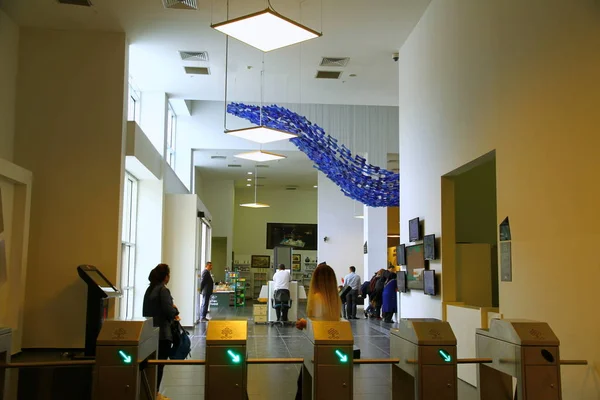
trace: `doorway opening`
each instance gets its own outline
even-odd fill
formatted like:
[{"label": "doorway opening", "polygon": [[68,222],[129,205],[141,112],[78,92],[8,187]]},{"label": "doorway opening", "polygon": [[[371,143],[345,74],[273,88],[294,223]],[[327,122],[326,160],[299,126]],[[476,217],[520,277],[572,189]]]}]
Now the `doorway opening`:
[{"label": "doorway opening", "polygon": [[497,204],[496,181],[496,161],[495,150],[477,159],[442,177],[442,263],[444,267],[443,294],[443,302],[460,302],[471,306],[499,308],[499,282],[497,248]]}]

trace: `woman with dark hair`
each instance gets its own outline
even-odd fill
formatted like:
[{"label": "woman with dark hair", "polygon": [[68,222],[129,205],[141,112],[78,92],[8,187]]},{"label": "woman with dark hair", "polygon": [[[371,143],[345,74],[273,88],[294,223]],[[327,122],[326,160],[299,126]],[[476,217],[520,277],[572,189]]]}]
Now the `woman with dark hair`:
[{"label": "woman with dark hair", "polygon": [[393,323],[392,317],[397,311],[397,279],[396,273],[392,272],[388,275],[388,279],[385,285],[383,291],[383,303],[382,310],[384,317],[384,322],[389,323]]},{"label": "woman with dark hair", "polygon": [[[143,306],[143,317],[153,317],[153,327],[159,327],[158,359],[167,360],[171,350],[173,339],[171,329],[171,323],[177,318],[179,312],[173,303],[173,299],[169,290],[166,286],[170,278],[170,267],[166,264],[158,264],[150,273],[148,278],[150,284],[144,295]],[[163,375],[164,365],[159,365],[157,369],[157,400],[168,399],[168,398],[158,393]]]}]

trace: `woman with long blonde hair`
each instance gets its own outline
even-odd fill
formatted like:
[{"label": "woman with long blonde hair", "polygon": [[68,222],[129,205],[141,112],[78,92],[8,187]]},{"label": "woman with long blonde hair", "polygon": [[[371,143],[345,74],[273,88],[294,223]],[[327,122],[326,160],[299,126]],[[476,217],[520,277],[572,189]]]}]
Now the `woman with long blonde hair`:
[{"label": "woman with long blonde hair", "polygon": [[[337,281],[335,273],[331,267],[325,263],[321,263],[313,272],[308,294],[306,314],[308,318],[326,320],[340,320],[341,301],[338,292]],[[306,326],[306,321],[302,319],[297,322],[298,329],[304,329]]]},{"label": "woman with long blonde hair", "polygon": [[[306,314],[308,318],[332,321],[338,321],[340,318],[341,302],[338,292],[337,281],[335,273],[331,267],[325,263],[320,263],[313,273],[309,289]],[[296,400],[302,400],[302,370],[298,378],[297,386]],[[297,329],[305,329],[307,323],[305,319],[299,319],[296,324]]]}]

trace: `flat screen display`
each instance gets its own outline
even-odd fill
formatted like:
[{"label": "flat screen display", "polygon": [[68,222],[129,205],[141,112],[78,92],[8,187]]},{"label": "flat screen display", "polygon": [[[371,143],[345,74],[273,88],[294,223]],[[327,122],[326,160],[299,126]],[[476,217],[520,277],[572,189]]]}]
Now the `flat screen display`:
[{"label": "flat screen display", "polygon": [[108,292],[113,292],[115,291],[113,285],[106,279],[96,270],[86,270],[85,273],[102,289]]},{"label": "flat screen display", "polygon": [[423,270],[424,290],[424,294],[429,295],[435,296],[436,295],[435,284],[435,271],[433,270],[425,270],[424,272]]},{"label": "flat screen display", "polygon": [[396,247],[396,265],[406,265],[406,253],[405,244],[402,244]]},{"label": "flat screen display", "polygon": [[434,233],[429,235],[425,235],[423,240],[424,248],[424,256],[425,260],[435,260],[436,258],[435,243],[435,237]]},{"label": "flat screen display", "polygon": [[409,241],[413,242],[416,241],[420,240],[420,221],[418,217],[411,220],[409,220]]},{"label": "flat screen display", "polygon": [[409,246],[406,247],[406,261],[407,283],[408,289],[416,289],[423,290],[423,272],[425,269],[426,263],[424,257],[424,247],[422,243],[417,245]]},{"label": "flat screen display", "polygon": [[397,274],[397,280],[398,290],[401,292],[405,293],[407,292],[407,288],[406,271],[398,271]]},{"label": "flat screen display", "polygon": [[317,224],[304,224],[282,223],[267,223],[267,249],[272,249],[277,246],[288,246],[298,250],[317,250]]}]

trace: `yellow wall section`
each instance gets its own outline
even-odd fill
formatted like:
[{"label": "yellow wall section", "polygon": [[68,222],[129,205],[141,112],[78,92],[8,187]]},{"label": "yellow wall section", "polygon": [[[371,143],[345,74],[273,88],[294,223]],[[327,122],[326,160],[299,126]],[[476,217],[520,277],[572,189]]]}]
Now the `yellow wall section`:
[{"label": "yellow wall section", "polygon": [[35,182],[32,203],[28,274],[27,279],[23,347],[60,348],[82,347],[84,343],[86,288],[75,270],[80,263],[97,265],[109,279],[116,283],[120,246],[120,216],[124,155],[124,97],[126,62],[125,34],[24,28],[20,31],[18,92],[17,97],[17,134],[15,140],[15,162],[33,172]]},{"label": "yellow wall section", "polygon": [[13,148],[15,124],[16,79],[18,62],[18,51],[19,29],[17,25],[0,9],[0,114],[0,157],[9,161],[13,161]]},{"label": "yellow wall section", "polygon": [[[236,189],[235,193],[234,214],[234,239],[233,248],[236,255],[270,255],[273,263],[273,250],[266,250],[267,222],[280,223],[300,223],[317,224],[317,190],[302,190],[288,191],[283,188],[273,189],[258,188],[257,195],[257,201],[269,204],[271,208],[257,209],[252,209],[239,206],[239,203],[254,202],[254,189]],[[316,256],[316,251],[299,250],[293,252],[300,253],[303,260],[308,256],[313,260]]]},{"label": "yellow wall section", "polygon": [[[500,312],[507,317],[520,317],[547,321],[561,340],[561,357],[566,358],[587,358],[595,367],[562,367],[563,400],[596,399],[600,354],[600,321],[593,310],[598,306],[597,286],[600,281],[600,264],[595,251],[600,241],[600,219],[598,173],[600,169],[600,112],[600,5],[594,1],[522,1],[434,0],[400,52],[400,156],[401,234],[406,234],[408,219],[418,216],[424,219],[429,232],[440,233],[440,176],[494,149],[497,163],[498,224],[505,215],[510,217],[513,244],[513,283],[500,282]],[[402,316],[436,316],[441,314],[441,303],[417,293],[402,298]]]}]

